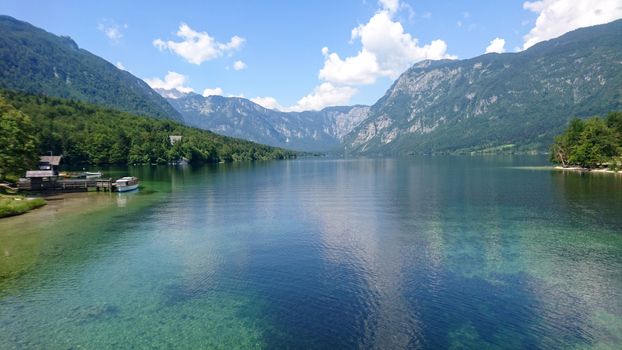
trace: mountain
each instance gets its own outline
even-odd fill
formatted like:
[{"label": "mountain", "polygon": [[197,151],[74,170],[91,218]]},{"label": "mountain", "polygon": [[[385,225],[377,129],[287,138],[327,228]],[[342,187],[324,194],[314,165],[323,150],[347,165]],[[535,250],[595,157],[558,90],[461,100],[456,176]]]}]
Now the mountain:
[{"label": "mountain", "polygon": [[343,137],[347,134],[367,116],[368,106],[353,106],[329,107],[319,111],[291,112],[284,112],[267,109],[247,99],[234,97],[210,96],[205,97],[194,93],[182,93],[176,90],[156,90],[163,96],[167,97],[168,102],[181,114],[186,124],[213,131],[220,134],[244,139],[273,146],[303,151],[326,151],[338,147]]},{"label": "mountain", "polygon": [[121,70],[103,59],[79,47],[71,38],[54,35],[31,25],[8,16],[0,16],[0,87],[13,90],[62,98],[74,99],[151,117],[181,120],[179,113],[170,106],[167,101],[149,87],[145,82],[126,71]]},{"label": "mountain", "polygon": [[622,108],[622,19],[608,24],[575,30],[555,39],[540,43],[520,53],[488,54],[465,60],[424,61],[413,66],[399,77],[381,99],[370,108],[368,119],[361,123],[344,140],[345,152],[375,154],[420,153],[425,154],[496,150],[547,150],[554,136],[562,131],[572,117],[583,118]]}]

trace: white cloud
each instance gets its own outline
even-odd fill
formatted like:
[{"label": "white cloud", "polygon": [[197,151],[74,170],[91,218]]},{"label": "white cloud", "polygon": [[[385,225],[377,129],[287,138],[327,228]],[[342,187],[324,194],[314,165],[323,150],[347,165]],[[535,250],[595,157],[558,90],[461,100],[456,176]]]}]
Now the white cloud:
[{"label": "white cloud", "polygon": [[187,77],[177,72],[169,71],[163,80],[159,78],[148,78],[143,80],[150,86],[155,89],[157,88],[161,89],[170,90],[174,89],[180,92],[186,93],[193,92],[193,89],[185,85],[187,82]]},{"label": "white cloud", "polygon": [[234,62],[233,67],[236,71],[242,70],[246,68],[248,66],[243,61],[239,60],[238,60]]},{"label": "white cloud", "polygon": [[322,49],[325,59],[324,66],[319,73],[319,78],[335,83],[356,85],[359,84],[369,84],[374,83],[376,79],[380,75],[380,70],[376,56],[372,53],[366,50],[361,51],[355,56],[348,57],[341,59],[337,53],[329,53],[327,46]]},{"label": "white cloud", "polygon": [[447,44],[441,40],[435,40],[422,46],[418,45],[418,39],[405,32],[401,23],[392,19],[391,4],[376,12],[368,22],[353,29],[351,35],[352,41],[360,40],[362,47],[356,56],[347,57],[343,59],[336,53],[330,53],[329,48],[323,48],[322,52],[325,58],[324,66],[319,73],[319,78],[331,83],[348,85],[369,84],[374,83],[378,77],[387,77],[394,79],[413,64],[424,59],[456,58],[447,54]]},{"label": "white cloud", "polygon": [[122,70],[126,70],[125,66],[119,61],[118,61],[115,66],[119,69]]},{"label": "white cloud", "polygon": [[210,96],[214,96],[214,95],[218,96],[222,96],[223,94],[223,89],[219,87],[215,87],[217,88],[207,88],[204,90],[202,95],[205,97]]},{"label": "white cloud", "polygon": [[255,103],[265,108],[269,109],[278,110],[282,110],[284,109],[278,102],[274,97],[268,97],[270,96],[266,97],[259,97],[251,98],[250,100]]},{"label": "white cloud", "polygon": [[[324,82],[316,86],[312,92],[298,100],[293,106],[283,107],[272,97],[258,97],[252,100],[268,108],[275,108],[285,111],[319,110],[328,106],[346,105],[358,91],[354,86],[365,84],[372,84],[380,77],[386,77],[394,79],[413,64],[424,59],[456,58],[447,54],[447,46],[443,40],[435,40],[427,44],[419,46],[418,40],[405,31],[401,23],[393,19],[399,10],[409,11],[409,17],[414,16],[414,11],[407,4],[403,4],[398,0],[378,0],[379,10],[365,23],[351,30],[351,42],[360,41],[361,47],[356,55],[342,58],[335,52],[330,52],[329,48],[323,47],[321,51],[324,58],[324,64],[318,74],[318,78]],[[422,17],[431,18],[431,13],[427,12]]]},{"label": "white cloud", "polygon": [[98,23],[97,28],[107,36],[112,42],[117,43],[122,39],[123,35],[123,30],[128,28],[128,25],[126,24],[121,25],[110,19],[101,19]]},{"label": "white cloud", "polygon": [[225,43],[218,42],[206,32],[197,32],[184,23],[181,23],[177,35],[183,40],[178,42],[172,41],[165,41],[161,39],[157,39],[153,41],[153,45],[161,51],[166,49],[182,57],[191,63],[198,65],[206,61],[214,59],[219,57],[226,53],[231,53],[236,50],[240,49],[245,40],[237,35],[232,37],[229,42]]},{"label": "white cloud", "polygon": [[538,14],[535,25],[524,38],[523,49],[526,49],[539,42],[557,37],[567,32],[578,28],[583,27],[606,23],[622,17],[622,3],[618,0],[542,0],[540,1],[528,1],[523,3],[523,8],[529,10]]},{"label": "white cloud", "polygon": [[505,40],[501,38],[498,37],[489,42],[491,43],[489,45],[485,50],[485,53],[504,53],[505,51]]},{"label": "white cloud", "polygon": [[354,88],[346,86],[335,86],[330,83],[326,82],[314,88],[313,92],[303,97],[293,106],[283,109],[286,111],[295,111],[320,110],[328,106],[343,105],[347,105],[354,94],[358,91]]}]

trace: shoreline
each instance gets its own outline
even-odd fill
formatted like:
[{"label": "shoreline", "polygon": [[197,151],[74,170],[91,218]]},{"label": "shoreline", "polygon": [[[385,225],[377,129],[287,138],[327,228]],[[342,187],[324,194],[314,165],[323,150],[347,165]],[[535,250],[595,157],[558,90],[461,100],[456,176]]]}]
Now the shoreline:
[{"label": "shoreline", "polygon": [[607,168],[597,169],[591,169],[579,167],[571,167],[555,166],[554,168],[555,170],[570,171],[584,173],[607,173],[611,174],[622,175],[622,171],[617,171],[611,170]]},{"label": "shoreline", "polygon": [[[9,222],[13,223],[17,221],[22,221],[24,217],[35,220],[39,217],[52,215],[70,213],[83,210],[88,211],[92,202],[101,203],[108,202],[107,196],[96,196],[94,192],[71,192],[67,193],[52,193],[45,195],[30,197],[28,198],[40,199],[44,201],[44,204],[33,208],[27,211],[17,214],[6,216],[0,216],[0,222],[4,223]],[[18,195],[26,201],[26,197],[22,195]],[[84,205],[88,205],[84,208],[80,208]]]}]

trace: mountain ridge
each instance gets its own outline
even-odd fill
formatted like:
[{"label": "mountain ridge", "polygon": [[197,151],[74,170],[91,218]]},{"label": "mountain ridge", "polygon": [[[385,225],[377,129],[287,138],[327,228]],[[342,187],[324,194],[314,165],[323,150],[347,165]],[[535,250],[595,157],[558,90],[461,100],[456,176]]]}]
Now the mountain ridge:
[{"label": "mountain ridge", "polygon": [[302,151],[330,151],[339,147],[343,138],[359,123],[366,118],[366,114],[369,107],[361,105],[327,107],[319,111],[285,112],[266,108],[247,99],[239,97],[225,97],[217,95],[204,96],[194,93],[183,93],[176,90],[155,89],[184,117],[184,122],[190,125],[228,136],[241,138],[277,147],[282,147]]},{"label": "mountain ridge", "polygon": [[360,124],[345,138],[344,148],[347,153],[378,154],[403,153],[461,153],[502,147],[517,150],[546,150],[551,143],[553,136],[560,132],[570,118],[575,116],[583,118],[622,108],[622,19],[607,24],[579,29],[536,45],[520,53],[487,54],[464,60],[423,61],[414,65],[401,75],[375,104],[371,106],[368,119]]}]

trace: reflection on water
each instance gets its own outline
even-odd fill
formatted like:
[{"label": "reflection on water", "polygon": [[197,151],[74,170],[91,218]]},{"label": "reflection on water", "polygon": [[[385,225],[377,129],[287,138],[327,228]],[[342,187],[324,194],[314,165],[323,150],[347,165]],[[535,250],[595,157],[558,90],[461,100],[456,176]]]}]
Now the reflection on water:
[{"label": "reflection on water", "polygon": [[560,172],[544,169],[545,159],[536,157],[440,157],[426,158],[334,160],[305,160],[194,167],[144,167],[106,170],[140,177],[142,189],[134,194],[90,194],[66,198],[27,215],[0,222],[0,348],[80,347],[99,348],[135,347],[376,348],[620,348],[622,338],[622,177]]}]

